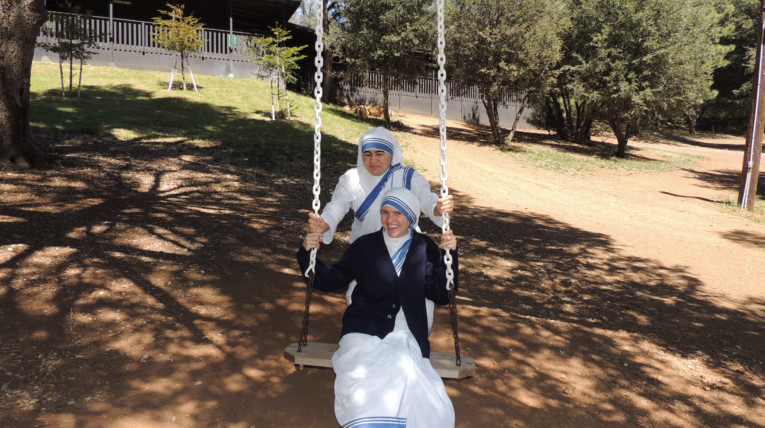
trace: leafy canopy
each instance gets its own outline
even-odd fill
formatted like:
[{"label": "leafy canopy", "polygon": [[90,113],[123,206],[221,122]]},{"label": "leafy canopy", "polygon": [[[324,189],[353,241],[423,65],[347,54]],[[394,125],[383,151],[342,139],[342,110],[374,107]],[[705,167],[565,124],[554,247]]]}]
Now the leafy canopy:
[{"label": "leafy canopy", "polygon": [[64,1],[63,6],[68,13],[58,13],[52,15],[49,23],[42,27],[42,34],[51,40],[37,43],[38,46],[58,55],[60,62],[73,59],[85,62],[89,60],[95,52],[90,49],[95,48],[100,38],[96,32],[89,28],[87,24],[91,17],[90,11],[81,12],[80,5],[73,5],[68,1]]},{"label": "leafy canopy", "polygon": [[296,72],[299,68],[298,62],[307,56],[299,54],[308,45],[298,46],[287,46],[286,42],[292,38],[289,31],[278,26],[271,28],[273,36],[253,38],[253,47],[250,52],[254,57],[253,62],[260,65],[270,73],[277,73],[282,80],[287,83],[293,83],[297,81]]},{"label": "leafy canopy", "polygon": [[619,155],[623,155],[628,139],[644,118],[654,119],[671,117],[682,113],[712,94],[710,90],[714,70],[722,65],[729,48],[718,43],[729,28],[720,25],[721,15],[713,3],[706,0],[570,0],[574,10],[574,24],[567,38],[567,59],[562,70],[567,92],[574,93],[578,99],[591,101],[598,106],[598,112],[606,119],[619,140]]},{"label": "leafy canopy", "polygon": [[431,0],[347,0],[336,3],[335,19],[327,39],[352,69],[359,71],[370,70],[399,79],[415,78],[422,74],[428,65],[433,64],[432,57],[435,45],[436,24]]},{"label": "leafy canopy", "polygon": [[167,18],[157,17],[153,18],[156,28],[155,41],[164,48],[170,51],[179,53],[183,58],[190,53],[199,52],[204,44],[200,34],[203,26],[199,19],[192,15],[184,16],[184,6],[167,3],[168,10],[160,10],[159,13]]}]

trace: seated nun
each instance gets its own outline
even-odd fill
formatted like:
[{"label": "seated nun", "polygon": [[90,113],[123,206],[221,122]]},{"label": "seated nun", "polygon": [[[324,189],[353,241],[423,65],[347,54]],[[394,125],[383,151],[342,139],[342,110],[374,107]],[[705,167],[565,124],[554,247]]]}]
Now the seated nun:
[{"label": "seated nun", "polygon": [[[362,236],[352,243],[339,261],[329,268],[317,259],[313,287],[321,292],[342,289],[352,280],[357,281],[350,304],[344,313],[339,348],[332,358],[335,374],[335,413],[338,423],[344,427],[371,427],[394,426],[443,428],[455,425],[454,409],[441,379],[431,365],[426,308],[426,298],[442,306],[449,303],[445,265],[443,261],[443,250],[449,248],[453,256],[454,287],[457,287],[458,269],[457,242],[452,230],[442,235],[440,245],[416,230],[420,205],[417,197],[404,187],[387,190],[382,199],[380,213],[382,227],[379,231]],[[296,255],[302,271],[306,272],[310,262],[310,250],[319,247],[321,234],[308,232]]]}]

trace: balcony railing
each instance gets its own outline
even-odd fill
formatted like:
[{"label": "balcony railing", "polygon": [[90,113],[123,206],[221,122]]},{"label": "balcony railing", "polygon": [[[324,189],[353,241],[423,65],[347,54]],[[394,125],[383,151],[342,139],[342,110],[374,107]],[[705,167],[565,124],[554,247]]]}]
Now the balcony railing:
[{"label": "balcony railing", "polygon": [[[153,22],[109,18],[96,16],[88,18],[84,25],[98,42],[96,48],[100,51],[169,55],[171,53],[158,45],[155,40],[156,27]],[[200,32],[200,36],[204,43],[201,50],[191,56],[196,58],[246,62],[250,62],[252,58],[249,54],[251,43],[250,38],[254,34],[203,28]],[[49,12],[50,17],[43,27],[53,30],[54,34],[62,31],[62,20],[53,18],[59,16],[65,18],[75,16],[58,12]],[[37,41],[51,43],[52,37],[45,35],[41,28]]]}]

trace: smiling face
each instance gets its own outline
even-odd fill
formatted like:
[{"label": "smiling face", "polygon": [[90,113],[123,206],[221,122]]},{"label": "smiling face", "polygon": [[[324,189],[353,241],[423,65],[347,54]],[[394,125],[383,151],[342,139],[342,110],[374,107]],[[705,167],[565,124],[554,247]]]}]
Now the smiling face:
[{"label": "smiling face", "polygon": [[382,150],[368,150],[363,152],[362,158],[365,169],[374,176],[379,176],[385,173],[391,165],[392,160],[392,156],[388,153]]},{"label": "smiling face", "polygon": [[410,223],[406,216],[396,209],[387,205],[381,208],[381,217],[382,223],[388,235],[393,238],[397,238],[405,236],[409,233],[409,229]]}]

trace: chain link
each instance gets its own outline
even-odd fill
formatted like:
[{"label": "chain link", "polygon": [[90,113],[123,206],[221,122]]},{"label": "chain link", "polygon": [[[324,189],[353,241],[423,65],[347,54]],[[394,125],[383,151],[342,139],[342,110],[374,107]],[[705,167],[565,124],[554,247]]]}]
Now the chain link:
[{"label": "chain link", "polygon": [[[442,198],[448,197],[449,193],[447,182],[448,174],[446,169],[447,163],[446,117],[446,87],[445,83],[446,77],[445,64],[446,60],[444,51],[445,43],[444,6],[444,0],[437,0],[438,15],[437,20],[438,42],[438,54],[437,59],[439,67],[438,76],[439,84],[438,88],[439,98],[439,123],[440,143],[441,187],[440,193]],[[454,278],[452,267],[453,258],[448,248],[445,252],[444,259],[447,269],[447,282],[446,286],[449,291],[453,288]],[[448,213],[443,213],[443,219],[442,232],[445,233],[450,229],[450,219]]]},{"label": "chain link", "polygon": [[[317,39],[315,45],[316,54],[315,61],[316,71],[314,76],[315,84],[314,94],[315,98],[314,143],[314,165],[313,180],[314,178],[312,209],[317,216],[319,215],[320,201],[321,158],[321,129],[322,121],[321,117],[322,107],[321,99],[323,94],[322,84],[323,78],[323,74],[322,70],[323,64],[323,9],[318,7],[315,31]],[[315,269],[317,249],[312,249],[310,253],[310,261],[309,266],[304,274],[307,278]]]},{"label": "chain link", "polygon": [[[313,176],[314,182],[312,191],[314,197],[312,203],[312,209],[317,216],[319,215],[320,201],[321,155],[321,129],[322,121],[321,117],[322,107],[321,99],[323,94],[322,86],[323,76],[322,68],[323,64],[323,8],[318,9],[315,31],[317,39],[315,45],[316,54],[315,61],[316,71],[314,76],[315,84],[314,94],[315,98],[315,103],[314,108],[315,112],[314,129],[314,167]],[[315,272],[317,248],[313,248],[310,253],[310,259],[309,266],[304,274],[308,278],[306,282],[306,294],[304,314],[298,346],[298,352],[301,352],[303,347],[308,344],[308,334],[310,307],[312,296],[312,291]]]},{"label": "chain link", "polygon": [[[439,84],[438,88],[439,98],[439,118],[441,181],[441,198],[446,198],[449,194],[447,183],[448,174],[447,169],[446,110],[446,91],[445,51],[444,0],[437,0],[437,21],[438,43],[438,54],[437,59],[439,67],[438,76]],[[454,275],[452,267],[453,258],[449,249],[445,249],[444,260],[446,267],[447,288],[449,295],[450,305],[450,316],[454,341],[455,355],[455,362],[457,366],[461,366],[461,360],[458,330],[458,317],[454,284]],[[446,233],[450,228],[450,219],[448,213],[443,213],[442,233]]]}]

